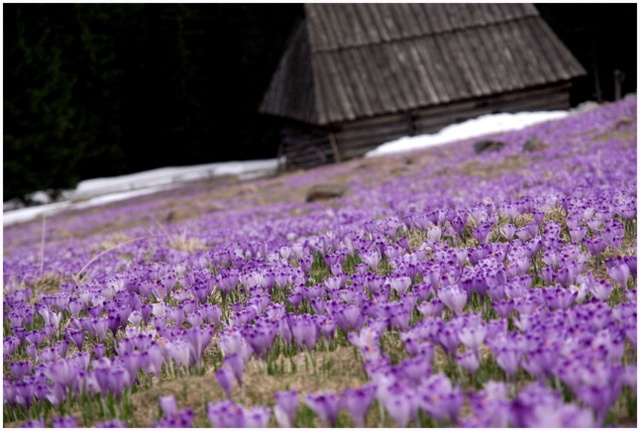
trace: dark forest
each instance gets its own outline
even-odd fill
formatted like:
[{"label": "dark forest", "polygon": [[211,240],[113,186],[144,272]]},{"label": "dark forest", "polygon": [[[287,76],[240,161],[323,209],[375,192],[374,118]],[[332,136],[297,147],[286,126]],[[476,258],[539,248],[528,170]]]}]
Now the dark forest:
[{"label": "dark forest", "polygon": [[[277,154],[280,125],[278,119],[258,114],[258,107],[296,21],[303,17],[303,6],[299,4],[4,4],[4,87],[3,200],[22,198],[36,190],[57,191],[74,187],[81,179],[124,174],[158,167],[210,163],[215,161],[272,158]],[[636,4],[546,4],[536,5],[547,22],[589,73],[574,82],[571,103],[575,105],[586,100],[610,101],[614,99],[614,71],[619,71],[622,95],[637,90]]]}]

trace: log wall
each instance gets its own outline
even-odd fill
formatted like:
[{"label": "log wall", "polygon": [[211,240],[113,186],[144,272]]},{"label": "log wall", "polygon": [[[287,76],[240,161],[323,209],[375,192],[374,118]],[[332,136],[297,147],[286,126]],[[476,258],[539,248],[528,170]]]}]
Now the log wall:
[{"label": "log wall", "polygon": [[[382,144],[402,137],[436,132],[449,125],[488,114],[503,112],[514,113],[526,111],[559,110],[568,109],[570,105],[569,98],[570,83],[565,82],[557,85],[504,94],[486,98],[469,100],[410,111],[406,113],[363,119],[335,125],[330,128],[324,128],[305,125],[293,125],[284,129],[282,134],[281,151],[287,157],[286,168],[308,168],[360,156]],[[335,145],[331,144],[332,137]]]}]

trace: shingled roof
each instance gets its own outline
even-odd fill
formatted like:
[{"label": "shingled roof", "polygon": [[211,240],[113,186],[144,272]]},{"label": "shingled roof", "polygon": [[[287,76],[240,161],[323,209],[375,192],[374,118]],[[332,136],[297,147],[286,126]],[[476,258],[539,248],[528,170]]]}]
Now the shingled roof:
[{"label": "shingled roof", "polygon": [[542,19],[532,4],[340,4],[305,4],[305,18],[295,29],[260,107],[260,112],[318,125],[324,125],[427,107],[565,81],[587,73]]}]

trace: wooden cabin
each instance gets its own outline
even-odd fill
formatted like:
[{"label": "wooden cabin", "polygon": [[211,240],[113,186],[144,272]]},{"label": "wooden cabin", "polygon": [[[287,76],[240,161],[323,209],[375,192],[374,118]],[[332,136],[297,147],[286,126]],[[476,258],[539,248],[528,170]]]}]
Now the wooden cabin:
[{"label": "wooden cabin", "polygon": [[448,125],[490,113],[564,109],[569,108],[569,91],[572,79],[587,73],[530,4],[360,4],[305,4],[305,18],[297,24],[260,107],[260,112],[286,119],[279,151],[289,168],[306,168],[360,156],[383,143],[400,137],[435,132]]}]

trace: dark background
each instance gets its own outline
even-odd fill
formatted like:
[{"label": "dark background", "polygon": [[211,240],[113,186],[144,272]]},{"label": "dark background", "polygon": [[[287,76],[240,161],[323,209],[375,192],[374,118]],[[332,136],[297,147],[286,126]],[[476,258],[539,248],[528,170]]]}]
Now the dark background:
[{"label": "dark background", "polygon": [[[276,68],[293,24],[304,15],[302,4],[3,4],[4,95],[3,200],[23,197],[33,191],[72,188],[82,179],[123,174],[160,167],[208,163],[227,160],[274,158],[277,152],[281,122],[275,118],[258,114],[258,106]],[[536,4],[544,18],[589,73],[573,82],[572,105],[588,100],[614,100],[613,71],[617,69],[623,72],[622,94],[636,91],[637,81],[637,4]]]}]

